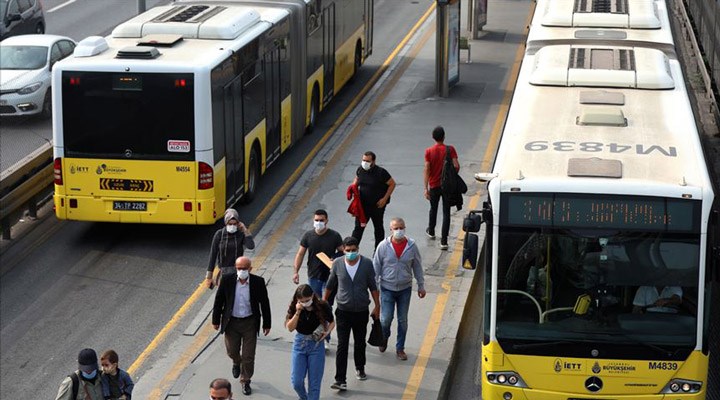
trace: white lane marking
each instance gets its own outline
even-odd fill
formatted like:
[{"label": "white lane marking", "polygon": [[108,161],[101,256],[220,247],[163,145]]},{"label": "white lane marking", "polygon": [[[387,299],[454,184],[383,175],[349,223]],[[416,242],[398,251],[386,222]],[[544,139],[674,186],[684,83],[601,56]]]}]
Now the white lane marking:
[{"label": "white lane marking", "polygon": [[78,0],[68,0],[68,1],[50,9],[46,12],[49,13],[56,11],[77,1]]}]

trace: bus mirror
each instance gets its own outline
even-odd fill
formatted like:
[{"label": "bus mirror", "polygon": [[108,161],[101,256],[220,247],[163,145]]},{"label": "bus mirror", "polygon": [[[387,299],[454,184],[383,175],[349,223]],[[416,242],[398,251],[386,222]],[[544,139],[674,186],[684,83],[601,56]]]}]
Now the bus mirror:
[{"label": "bus mirror", "polygon": [[477,235],[473,233],[469,233],[465,235],[463,243],[463,247],[462,264],[463,268],[468,269],[474,270],[477,266],[478,254],[478,244],[479,240]]},{"label": "bus mirror", "polygon": [[479,231],[482,223],[483,223],[483,212],[481,211],[473,210],[464,218],[463,223],[463,231],[475,233]]}]

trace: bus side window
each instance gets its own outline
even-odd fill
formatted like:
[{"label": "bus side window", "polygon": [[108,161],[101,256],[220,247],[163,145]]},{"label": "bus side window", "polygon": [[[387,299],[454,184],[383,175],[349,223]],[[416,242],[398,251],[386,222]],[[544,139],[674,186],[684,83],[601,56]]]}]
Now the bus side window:
[{"label": "bus side window", "polygon": [[246,135],[262,121],[265,116],[265,94],[264,79],[262,73],[251,75],[252,73],[261,71],[261,67],[253,64],[247,68],[243,73],[243,108],[244,112],[243,119],[243,132]]}]

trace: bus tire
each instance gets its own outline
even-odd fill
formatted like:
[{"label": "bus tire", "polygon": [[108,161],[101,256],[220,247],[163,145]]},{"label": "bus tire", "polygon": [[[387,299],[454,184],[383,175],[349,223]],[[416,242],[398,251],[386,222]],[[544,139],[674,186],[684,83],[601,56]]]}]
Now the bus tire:
[{"label": "bus tire", "polygon": [[260,167],[258,151],[256,146],[253,146],[250,155],[248,166],[249,170],[248,175],[248,186],[246,191],[243,197],[243,203],[247,204],[253,201],[257,193],[257,188],[259,183],[260,175]]},{"label": "bus tire", "polygon": [[355,52],[353,68],[353,72],[351,76],[351,80],[352,80],[356,77],[357,73],[360,68],[362,64],[362,55],[361,44],[359,40],[356,45]]},{"label": "bus tire", "polygon": [[315,128],[317,120],[317,117],[319,113],[319,96],[318,92],[319,92],[317,85],[316,85],[313,90],[310,106],[310,112],[309,121],[308,125],[306,129],[306,134],[311,134]]},{"label": "bus tire", "polygon": [[51,89],[47,89],[43,102],[42,108],[41,111],[41,117],[44,118],[51,118],[52,114],[52,102]]}]

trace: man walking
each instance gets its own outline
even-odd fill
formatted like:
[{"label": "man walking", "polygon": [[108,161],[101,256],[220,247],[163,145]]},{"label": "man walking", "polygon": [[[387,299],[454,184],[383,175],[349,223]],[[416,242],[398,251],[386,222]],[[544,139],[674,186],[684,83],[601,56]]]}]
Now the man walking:
[{"label": "man walking", "polygon": [[88,400],[104,400],[102,385],[98,365],[97,353],[92,349],[87,348],[80,351],[78,357],[78,369],[62,381],[55,400],[75,400],[79,399]]},{"label": "man walking", "polygon": [[300,241],[300,245],[294,261],[294,272],[292,280],[295,284],[299,284],[299,273],[306,251],[308,254],[307,267],[308,283],[313,289],[316,295],[321,298],[325,289],[330,270],[321,260],[317,258],[317,254],[322,253],[326,254],[329,258],[334,258],[335,253],[343,251],[342,238],[337,231],[328,228],[328,213],[323,209],[319,209],[314,212],[313,221],[314,230],[309,230],[305,232]]},{"label": "man walking", "polygon": [[236,273],[230,273],[223,276],[215,298],[212,319],[213,328],[224,334],[227,355],[233,360],[232,374],[235,379],[239,377],[243,394],[250,395],[252,391],[250,384],[254,371],[254,363],[257,339],[260,329],[262,317],[262,329],[265,336],[269,334],[271,326],[271,318],[270,305],[265,280],[261,277],[251,274],[251,260],[247,257],[239,257],[235,262]]},{"label": "man walking", "polygon": [[441,179],[444,161],[447,156],[449,149],[449,156],[456,171],[459,171],[459,166],[458,157],[455,148],[444,144],[445,132],[443,126],[438,126],[432,131],[432,136],[436,143],[425,150],[424,179],[424,197],[430,201],[429,221],[426,231],[427,236],[431,239],[435,239],[435,231],[439,201],[442,197],[442,206],[443,218],[442,225],[440,250],[448,250],[448,241],[450,222],[450,210],[451,206],[447,194],[443,193],[441,187]]},{"label": "man walking", "polygon": [[347,390],[347,383],[346,379],[349,338],[352,330],[354,343],[354,359],[357,379],[362,380],[368,379],[365,372],[366,357],[365,353],[366,345],[366,338],[370,299],[368,292],[372,295],[375,306],[371,314],[374,318],[378,317],[380,310],[379,294],[377,289],[374,271],[371,260],[359,255],[359,247],[358,240],[353,237],[348,237],[343,240],[344,257],[334,260],[323,299],[327,301],[333,291],[337,291],[335,300],[336,304],[336,324],[338,340],[335,381],[331,387],[341,391]]},{"label": "man walking", "polygon": [[[380,167],[376,163],[376,155],[372,151],[368,151],[363,154],[361,165],[356,172],[356,176],[352,185],[357,185],[360,196],[360,200],[364,213],[368,220],[372,221],[374,229],[375,245],[374,250],[385,237],[383,218],[386,205],[390,202],[390,197],[396,185],[394,180],[385,168]],[[365,226],[357,216],[355,219],[355,226],[351,236],[357,239],[358,244],[361,242]]]},{"label": "man walking", "polygon": [[209,396],[210,400],[232,400],[231,383],[227,379],[221,378],[215,378],[210,384],[210,391]]},{"label": "man walking", "polygon": [[424,287],[424,277],[420,252],[413,239],[409,238],[404,234],[406,226],[403,219],[396,217],[391,220],[390,227],[392,234],[380,244],[376,250],[373,260],[374,269],[380,287],[381,303],[381,323],[383,332],[384,342],[379,348],[380,352],[385,352],[395,309],[397,307],[398,326],[396,344],[396,357],[401,360],[407,360],[407,355],[404,350],[405,341],[408,324],[407,320],[412,290],[412,279],[414,275],[418,288],[418,298],[424,298],[426,293]]}]

